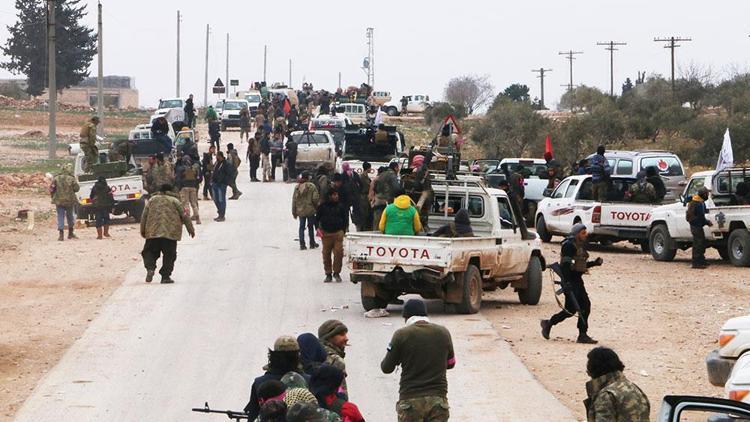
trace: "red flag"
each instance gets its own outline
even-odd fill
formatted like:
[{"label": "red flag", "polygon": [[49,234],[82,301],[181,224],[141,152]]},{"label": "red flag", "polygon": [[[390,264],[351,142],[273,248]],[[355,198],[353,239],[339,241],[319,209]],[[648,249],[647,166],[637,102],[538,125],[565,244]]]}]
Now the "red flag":
[{"label": "red flag", "polygon": [[544,155],[545,159],[547,159],[551,160],[554,156],[554,155],[551,142],[551,138],[549,134],[547,134],[545,141],[545,151]]},{"label": "red flag", "polygon": [[283,107],[285,115],[287,115],[290,113],[291,109],[290,101],[287,97],[284,101],[284,103]]}]

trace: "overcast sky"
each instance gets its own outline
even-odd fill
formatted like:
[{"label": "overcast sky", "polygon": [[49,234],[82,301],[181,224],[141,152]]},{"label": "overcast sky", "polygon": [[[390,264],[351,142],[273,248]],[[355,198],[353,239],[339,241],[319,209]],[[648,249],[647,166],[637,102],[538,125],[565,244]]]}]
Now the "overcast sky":
[{"label": "overcast sky", "polygon": [[[568,80],[568,61],[557,52],[571,49],[585,52],[574,62],[574,82],[609,90],[609,53],[595,42],[614,40],[629,43],[615,53],[615,91],[627,77],[634,79],[638,70],[669,75],[669,52],[652,38],[675,35],[693,38],[677,50],[677,66],[697,65],[710,66],[715,77],[723,77],[732,69],[747,69],[750,61],[750,2],[742,0],[712,2],[693,0],[599,0],[433,1],[381,0],[374,2],[333,0],[318,2],[296,0],[263,2],[245,1],[102,0],[104,8],[105,74],[134,76],[142,106],[154,106],[157,99],[175,96],[176,10],[182,10],[182,96],[191,92],[203,103],[205,40],[206,23],[211,25],[209,84],[225,74],[226,34],[230,32],[230,77],[239,79],[242,87],[263,77],[263,45],[268,44],[268,82],[288,80],[288,59],[293,61],[293,86],[298,88],[305,79],[317,87],[335,91],[341,71],[344,86],[357,85],[367,79],[360,67],[367,52],[365,30],[369,25],[375,28],[376,89],[390,91],[396,99],[409,94],[424,93],[439,100],[450,77],[466,74],[490,75],[497,92],[515,81],[529,85],[532,97],[539,96],[539,83],[531,69],[543,67],[554,69],[545,80],[547,106],[555,106]],[[15,22],[14,0],[0,0],[0,41],[4,44],[8,34],[5,27]],[[96,26],[96,0],[86,0],[89,4],[88,26]],[[12,76],[0,69],[0,79]],[[91,67],[92,76],[96,74],[96,58]],[[211,102],[217,97],[209,93]]]}]

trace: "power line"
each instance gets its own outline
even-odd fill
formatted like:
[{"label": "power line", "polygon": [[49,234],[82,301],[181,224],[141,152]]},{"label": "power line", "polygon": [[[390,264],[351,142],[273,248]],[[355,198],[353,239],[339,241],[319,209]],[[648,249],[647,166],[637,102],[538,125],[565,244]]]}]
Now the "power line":
[{"label": "power line", "polygon": [[675,92],[675,49],[681,46],[676,42],[689,42],[693,40],[690,38],[686,38],[671,36],[672,37],[654,38],[654,42],[665,42],[668,44],[663,47],[671,50],[671,83],[672,91]]},{"label": "power line", "polygon": [[[583,54],[583,51],[576,51],[570,50],[566,52],[560,52],[557,54],[561,55],[566,56],[566,58],[569,62],[569,78],[568,91],[572,90],[574,86],[573,81],[573,60],[575,60],[575,55]],[[567,85],[562,85],[565,86]]]},{"label": "power line", "polygon": [[624,42],[608,41],[610,42],[597,42],[597,45],[604,46],[608,46],[604,49],[610,51],[610,96],[614,97],[614,70],[613,59],[614,51],[620,50],[614,47],[619,46],[623,46],[628,44]]},{"label": "power line", "polygon": [[552,69],[546,69],[542,67],[542,68],[531,70],[533,72],[538,73],[540,74],[536,77],[540,79],[541,91],[540,105],[540,109],[544,110],[545,108],[545,102],[544,97],[545,99],[544,90],[544,81],[545,73],[550,71],[551,73]]}]

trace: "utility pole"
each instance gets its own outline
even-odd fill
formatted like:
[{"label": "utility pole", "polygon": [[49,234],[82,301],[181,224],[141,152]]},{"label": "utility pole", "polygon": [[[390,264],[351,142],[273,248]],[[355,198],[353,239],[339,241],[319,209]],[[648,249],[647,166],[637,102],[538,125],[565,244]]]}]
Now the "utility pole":
[{"label": "utility pole", "polygon": [[618,50],[615,46],[623,46],[628,44],[624,42],[608,41],[610,42],[598,42],[597,45],[604,46],[608,46],[604,49],[610,52],[610,96],[614,98],[614,76],[613,57],[614,51]]},{"label": "utility pole", "polygon": [[293,60],[289,59],[289,88],[292,88],[292,61]]},{"label": "utility pole", "polygon": [[536,77],[540,79],[541,88],[540,109],[542,110],[546,109],[545,108],[544,81],[545,73],[550,72],[553,70],[551,69],[546,69],[542,67],[543,68],[536,69],[531,71],[540,74]]},{"label": "utility pole", "polygon": [[176,97],[180,97],[181,93],[180,88],[180,38],[181,13],[178,9],[177,14],[177,25],[176,58]]},{"label": "utility pole", "polygon": [[375,81],[374,53],[374,28],[368,27],[366,31],[367,43],[368,48],[367,65],[365,69],[367,73],[367,83],[370,87],[374,87]]},{"label": "utility pole", "polygon": [[583,51],[576,51],[570,50],[566,52],[560,52],[557,54],[565,56],[569,62],[569,78],[568,91],[572,90],[574,86],[573,81],[573,60],[575,60],[575,55],[583,54]]},{"label": "utility pole", "polygon": [[208,75],[209,53],[209,41],[210,27],[207,23],[206,30],[206,41],[205,60],[205,64],[204,87],[204,106],[208,107]]},{"label": "utility pole", "polygon": [[98,2],[98,27],[97,44],[98,66],[97,89],[97,115],[99,118],[99,123],[97,127],[97,132],[101,137],[104,132],[104,105],[103,82],[103,34],[102,30],[103,26],[102,17],[102,7],[101,2]]},{"label": "utility pole", "polygon": [[47,0],[48,54],[48,91],[49,103],[48,156],[49,159],[55,159],[57,146],[56,133],[57,92],[56,79],[56,40],[55,17],[55,0]]},{"label": "utility pole", "polygon": [[671,36],[672,37],[654,38],[654,42],[665,42],[668,44],[663,47],[671,50],[671,83],[672,91],[675,92],[675,49],[681,46],[676,43],[679,42],[688,42],[693,40],[690,38],[686,38]]},{"label": "utility pole", "polygon": [[267,85],[267,45],[264,45],[264,49],[263,66],[263,82],[266,82]]},{"label": "utility pole", "polygon": [[342,76],[341,72],[338,72],[338,88],[341,89],[341,84]]},{"label": "utility pole", "polygon": [[229,98],[230,83],[229,76],[229,33],[227,33],[226,46],[226,72],[225,77],[226,75],[225,84],[225,98]]}]

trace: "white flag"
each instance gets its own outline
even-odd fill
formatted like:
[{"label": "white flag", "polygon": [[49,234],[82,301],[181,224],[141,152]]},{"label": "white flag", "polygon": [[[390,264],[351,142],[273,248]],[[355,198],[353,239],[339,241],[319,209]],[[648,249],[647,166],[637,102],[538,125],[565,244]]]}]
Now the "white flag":
[{"label": "white flag", "polygon": [[383,123],[384,121],[384,114],[380,108],[378,108],[374,121],[374,125],[377,126]]},{"label": "white flag", "polygon": [[733,160],[733,154],[730,136],[729,130],[727,127],[724,137],[722,146],[719,157],[717,162],[716,173],[720,172],[725,169],[732,167],[734,165]]}]

